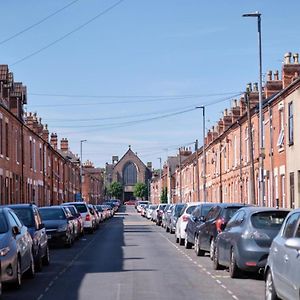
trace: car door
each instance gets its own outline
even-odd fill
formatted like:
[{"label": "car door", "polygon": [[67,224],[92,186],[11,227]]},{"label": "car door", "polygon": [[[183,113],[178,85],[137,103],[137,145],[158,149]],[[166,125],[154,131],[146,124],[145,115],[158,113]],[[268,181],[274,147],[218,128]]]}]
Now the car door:
[{"label": "car door", "polygon": [[45,227],[43,226],[41,217],[39,212],[37,208],[34,208],[33,210],[34,214],[35,226],[36,224],[37,231],[36,231],[38,235],[39,244],[43,252],[43,254],[45,250],[47,245],[47,237]]},{"label": "car door", "polygon": [[[284,275],[285,283],[286,287],[284,297],[288,299],[298,299],[299,297],[300,278],[299,274],[300,266],[300,255],[299,251],[291,248],[289,248],[284,245],[284,256],[283,258],[285,266],[284,267],[284,272],[283,277]],[[300,238],[300,212],[295,214],[295,221],[297,217],[296,225],[296,229],[294,233],[293,237]]]},{"label": "car door", "polygon": [[203,240],[201,238],[201,249],[208,251],[210,250],[210,242],[211,236],[215,235],[213,234],[216,230],[216,221],[221,211],[221,207],[218,206],[214,207],[211,215],[209,220],[208,218],[207,225],[204,231]]},{"label": "car door", "polygon": [[18,218],[14,213],[13,211],[8,211],[8,220],[10,224],[11,227],[18,227],[20,233],[15,236],[18,252],[20,253],[21,259],[21,265],[22,273],[30,266],[31,260],[31,247],[29,244],[29,235],[27,231],[27,227],[23,226],[20,222]]},{"label": "car door", "polygon": [[187,224],[186,230],[188,239],[190,242],[194,242],[194,238],[196,227],[198,220],[200,217],[200,209],[198,206],[193,212],[191,215],[189,220]]},{"label": "car door", "polygon": [[[288,278],[290,275],[289,269],[290,265],[289,262],[291,254],[290,251],[287,252],[288,248],[284,245],[287,239],[291,238],[294,236],[297,224],[299,220],[300,214],[298,211],[297,213],[291,214],[288,218],[286,222],[282,231],[282,234],[278,236],[274,239],[274,243],[271,248],[271,253],[273,261],[272,262],[272,267],[274,275],[275,284],[279,291],[286,291],[290,289],[291,285]],[[291,252],[296,252],[295,250]]]},{"label": "car door", "polygon": [[232,229],[235,225],[237,217],[238,217],[238,213],[236,213],[227,224],[223,232],[221,232],[217,238],[217,244],[218,250],[219,262],[224,265],[227,265],[228,263],[228,251],[230,243],[230,238]]}]

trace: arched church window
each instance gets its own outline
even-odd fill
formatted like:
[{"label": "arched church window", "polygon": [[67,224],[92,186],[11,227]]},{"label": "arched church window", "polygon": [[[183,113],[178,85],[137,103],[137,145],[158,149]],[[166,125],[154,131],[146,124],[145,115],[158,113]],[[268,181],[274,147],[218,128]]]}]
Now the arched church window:
[{"label": "arched church window", "polygon": [[131,163],[126,164],[123,171],[123,176],[124,184],[127,185],[135,185],[137,182],[137,169],[135,165],[135,164]]}]

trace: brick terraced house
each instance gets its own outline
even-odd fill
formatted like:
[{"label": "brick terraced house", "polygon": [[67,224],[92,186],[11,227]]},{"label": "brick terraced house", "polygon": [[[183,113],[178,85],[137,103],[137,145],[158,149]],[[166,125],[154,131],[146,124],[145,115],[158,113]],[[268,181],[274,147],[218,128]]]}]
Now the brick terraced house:
[{"label": "brick terraced house", "polygon": [[[170,202],[177,202],[204,201],[204,175],[206,186],[205,200],[212,202],[237,202],[276,207],[276,206],[289,208],[300,207],[300,166],[297,159],[300,154],[300,122],[298,118],[300,111],[300,69],[298,54],[287,53],[285,56],[280,79],[278,71],[267,73],[267,79],[263,89],[263,100],[264,182],[265,191],[263,199],[260,199],[259,186],[259,131],[258,88],[256,83],[247,85],[247,92],[238,100],[234,99],[232,107],[224,110],[223,116],[207,133],[205,139],[206,167],[206,174],[203,174],[203,147],[188,156],[184,161],[179,162],[174,173],[170,176],[168,168],[163,168],[163,177],[172,177],[175,183],[171,188],[171,197]],[[168,181],[157,182],[161,179],[156,177],[151,184],[152,202],[159,202],[159,193],[157,187],[163,188],[168,186]]]}]

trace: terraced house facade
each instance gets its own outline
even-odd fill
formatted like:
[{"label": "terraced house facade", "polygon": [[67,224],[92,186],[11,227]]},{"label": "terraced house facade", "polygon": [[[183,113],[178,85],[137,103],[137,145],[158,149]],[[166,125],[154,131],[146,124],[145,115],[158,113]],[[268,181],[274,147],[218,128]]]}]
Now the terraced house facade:
[{"label": "terraced house facade", "polygon": [[[183,161],[177,163],[176,170],[171,173],[166,161],[162,176],[170,179],[166,181],[174,184],[169,186],[169,202],[188,202],[197,200],[215,202],[237,202],[269,206],[292,208],[300,206],[300,166],[297,159],[300,154],[300,122],[299,118],[300,108],[300,69],[298,54],[287,53],[284,58],[280,79],[278,70],[273,73],[269,70],[263,90],[263,133],[264,189],[264,198],[260,198],[259,187],[259,119],[258,102],[259,96],[257,84],[248,84],[244,95],[239,99],[234,99],[232,107],[224,110],[223,116],[205,135],[206,174],[204,174],[203,147],[192,153]],[[156,178],[151,187],[153,202],[159,202],[159,191],[155,191],[155,187],[168,186]]]},{"label": "terraced house facade", "polygon": [[15,82],[13,74],[9,70],[7,65],[0,65],[0,204],[23,203],[29,203],[34,202],[39,206],[59,204],[65,201],[73,201],[80,192],[81,181],[80,174],[80,159],[72,153],[69,148],[67,139],[62,139],[59,146],[57,134],[53,132],[49,138],[49,133],[47,125],[43,125],[40,118],[35,114],[29,113],[25,113],[23,108],[27,101],[26,87],[20,82]]}]

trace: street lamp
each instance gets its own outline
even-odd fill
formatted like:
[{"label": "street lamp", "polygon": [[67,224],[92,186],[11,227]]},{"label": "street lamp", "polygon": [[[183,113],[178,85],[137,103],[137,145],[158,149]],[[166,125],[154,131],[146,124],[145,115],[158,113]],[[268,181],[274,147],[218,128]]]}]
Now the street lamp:
[{"label": "street lamp", "polygon": [[244,14],[241,16],[246,17],[255,17],[257,18],[258,30],[258,36],[259,58],[259,183],[260,201],[261,205],[265,206],[264,195],[264,155],[263,132],[263,113],[262,108],[263,104],[262,93],[262,57],[261,34],[261,13],[257,12]]},{"label": "street lamp", "polygon": [[80,140],[80,196],[82,201],[82,180],[83,182],[82,177],[83,174],[82,169],[82,144],[85,142],[87,142],[87,140]]},{"label": "street lamp", "polygon": [[199,106],[195,108],[198,109],[202,109],[203,115],[202,113],[203,129],[203,152],[203,177],[203,202],[206,202],[206,162],[205,139],[205,106]]}]

